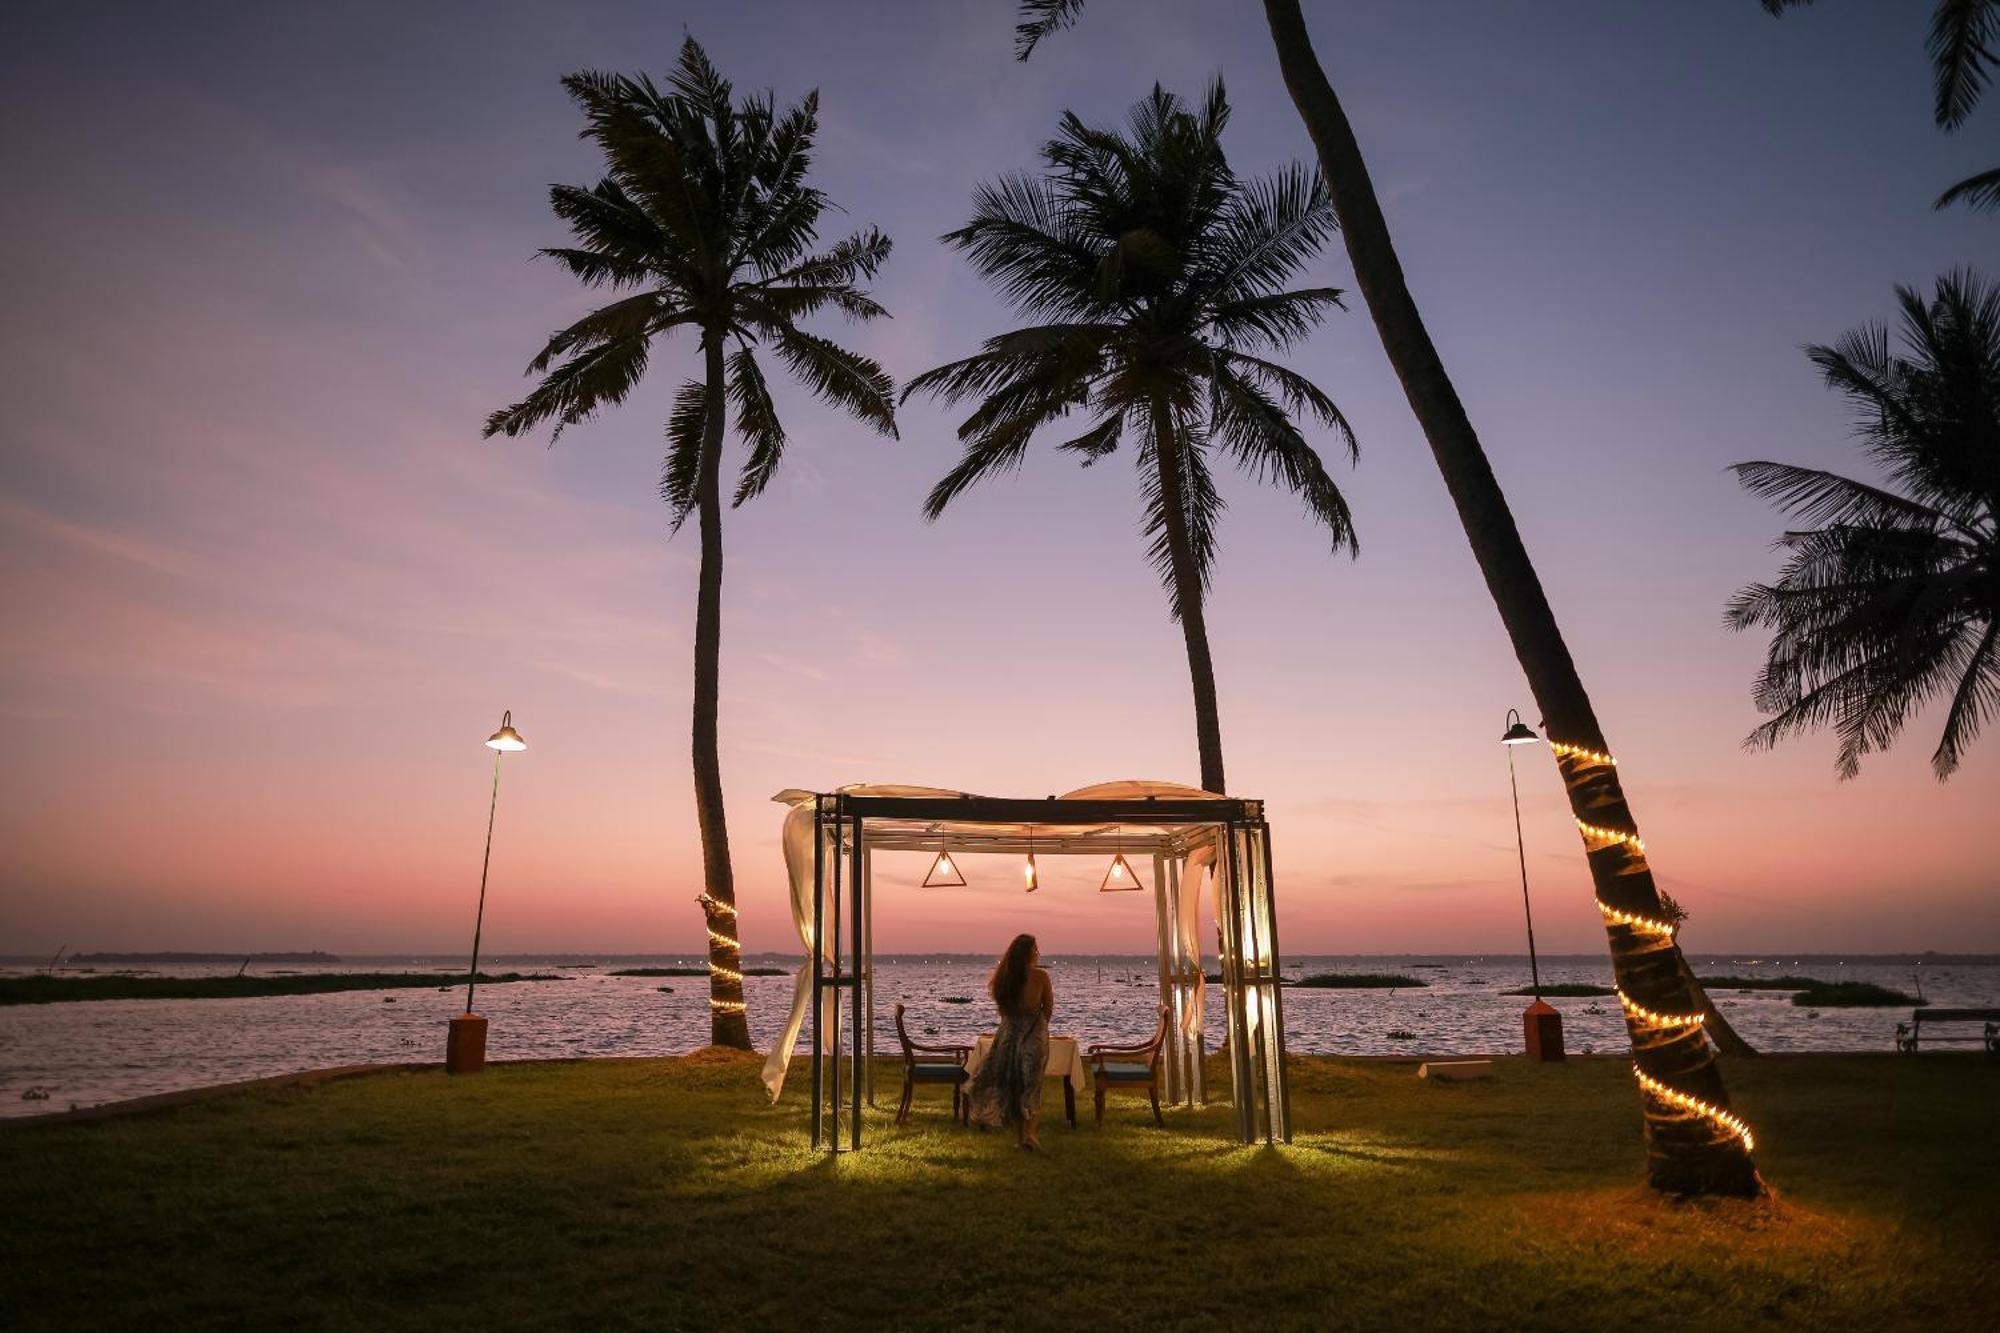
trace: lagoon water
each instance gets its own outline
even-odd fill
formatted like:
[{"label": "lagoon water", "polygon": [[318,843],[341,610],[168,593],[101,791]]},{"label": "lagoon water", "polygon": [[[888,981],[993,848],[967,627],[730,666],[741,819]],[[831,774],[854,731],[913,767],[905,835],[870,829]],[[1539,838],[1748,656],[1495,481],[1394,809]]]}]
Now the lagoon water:
[{"label": "lagoon water", "polygon": [[[0,1117],[33,1114],[180,1089],[341,1065],[442,1060],[446,1020],[463,1006],[463,990],[416,989],[236,999],[95,1001],[0,1007]],[[1286,989],[1283,1000],[1289,1048],[1304,1053],[1428,1056],[1519,1051],[1522,998],[1501,993],[1529,982],[1525,956],[1304,957],[1285,961],[1288,978],[1335,971],[1402,973],[1427,984],[1399,990]],[[700,964],[690,957],[600,958],[511,956],[489,962],[489,971],[550,972],[563,981],[486,986],[477,1001],[491,1022],[490,1059],[679,1054],[707,1043],[705,977],[611,977],[614,968]],[[891,1013],[902,1002],[915,1040],[966,1043],[992,1026],[983,986],[990,961],[959,957],[884,956],[876,961],[877,1054],[896,1050]],[[1837,960],[1694,956],[1698,974],[1869,981],[1923,994],[1939,1006],[2000,1007],[2000,962],[1853,958]],[[1053,1030],[1091,1041],[1140,1039],[1149,1034],[1158,991],[1150,957],[1052,957],[1058,1008]],[[1888,1051],[1906,1008],[1809,1010],[1792,1005],[1787,992],[1714,990],[1713,997],[1747,1041],[1767,1051]],[[1567,1047],[1578,1054],[1619,1052],[1626,1041],[1616,998],[1551,1000],[1564,1014]],[[746,979],[752,1040],[767,1050],[789,1008],[794,983],[788,975]],[[451,971],[462,958],[348,958],[338,964],[272,966],[292,972]],[[1543,959],[1543,982],[1610,983],[1609,962],[1599,955]],[[1211,1049],[1223,1030],[1219,987],[1210,986],[1206,1005]],[[234,966],[146,968],[154,975],[230,975]],[[752,958],[747,963],[795,967],[798,960]]]}]

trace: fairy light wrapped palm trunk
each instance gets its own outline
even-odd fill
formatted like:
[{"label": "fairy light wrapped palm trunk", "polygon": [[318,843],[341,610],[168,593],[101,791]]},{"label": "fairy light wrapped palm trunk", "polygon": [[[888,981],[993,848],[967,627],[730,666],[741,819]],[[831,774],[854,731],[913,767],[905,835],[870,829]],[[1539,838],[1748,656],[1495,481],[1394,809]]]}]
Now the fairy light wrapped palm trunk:
[{"label": "fairy light wrapped palm trunk", "polygon": [[1616,762],[1595,735],[1590,745],[1552,738],[1550,743],[1583,841],[1598,905],[1607,930],[1615,982],[1631,1042],[1635,1076],[1643,1106],[1652,1184],[1673,1192],[1755,1194],[1763,1189],[1752,1158],[1755,1137],[1747,1123],[1733,1113],[1706,1033],[1702,1000],[1681,960],[1674,927],[1656,889],[1643,842],[1621,789]]}]

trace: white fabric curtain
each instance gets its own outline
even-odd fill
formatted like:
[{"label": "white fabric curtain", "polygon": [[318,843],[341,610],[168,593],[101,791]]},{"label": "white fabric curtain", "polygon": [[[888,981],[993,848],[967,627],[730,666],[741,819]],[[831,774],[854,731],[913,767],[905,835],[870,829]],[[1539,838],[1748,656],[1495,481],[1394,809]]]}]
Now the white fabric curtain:
[{"label": "white fabric curtain", "polygon": [[[782,844],[791,891],[793,921],[807,955],[794,981],[794,996],[788,1017],[763,1066],[762,1079],[773,1102],[780,1096],[790,1061],[811,1001],[813,967],[811,956],[815,892],[813,842],[815,824],[814,793],[789,788],[772,799],[790,806],[783,825]],[[943,789],[895,784],[853,784],[836,790],[851,795],[898,797],[959,796],[964,793]],[[835,964],[830,933],[822,943],[822,957],[828,968]],[[834,1022],[841,1021],[836,1008]]]},{"label": "white fabric curtain", "polygon": [[815,835],[815,811],[811,793],[782,792],[777,799],[794,798],[783,824],[781,839],[789,882],[793,921],[806,953],[806,960],[795,977],[793,1000],[787,1020],[764,1063],[762,1078],[773,1103],[780,1097],[791,1055],[798,1038],[810,1000],[813,976],[812,949],[814,882],[813,839]]},{"label": "white fabric curtain", "polygon": [[1211,845],[1191,851],[1183,868],[1179,902],[1179,918],[1176,924],[1183,953],[1192,969],[1190,999],[1182,1018],[1183,1032],[1190,1039],[1201,1038],[1205,1022],[1205,971],[1201,962],[1200,929],[1200,901],[1203,884],[1209,879],[1215,862],[1215,847]]}]

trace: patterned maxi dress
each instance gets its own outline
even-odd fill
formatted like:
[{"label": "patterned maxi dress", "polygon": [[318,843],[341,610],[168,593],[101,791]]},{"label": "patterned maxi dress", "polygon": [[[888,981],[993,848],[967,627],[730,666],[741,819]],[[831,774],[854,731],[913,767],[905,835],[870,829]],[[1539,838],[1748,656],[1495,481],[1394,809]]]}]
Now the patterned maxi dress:
[{"label": "patterned maxi dress", "polygon": [[992,1047],[972,1082],[970,1116],[973,1123],[997,1127],[1038,1115],[1049,1044],[1047,1016],[1039,1006],[1022,1015],[1004,1014]]}]

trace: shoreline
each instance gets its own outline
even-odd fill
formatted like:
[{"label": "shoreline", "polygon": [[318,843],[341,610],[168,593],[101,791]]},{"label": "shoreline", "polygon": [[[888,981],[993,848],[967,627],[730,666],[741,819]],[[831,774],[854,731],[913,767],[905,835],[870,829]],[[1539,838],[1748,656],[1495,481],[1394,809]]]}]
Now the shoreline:
[{"label": "shoreline", "polygon": [[[238,1094],[269,1091],[306,1090],[355,1079],[396,1074],[443,1073],[445,1064],[440,1060],[334,1066],[183,1089],[28,1115],[0,1116],[0,1132],[23,1127],[94,1123],[174,1110]],[[712,1046],[664,1055],[620,1055],[519,1058],[487,1061],[487,1069],[681,1062],[696,1058],[704,1062],[764,1060],[767,1053]],[[1416,1054],[1287,1054],[1287,1061],[1368,1066],[1418,1065],[1451,1060],[1526,1060],[1521,1051],[1500,1052],[1439,1052]],[[1894,1051],[1777,1051],[1748,1056],[1717,1056],[1728,1063],[1761,1062],[1797,1063],[1824,1060],[1887,1060],[1971,1058],[1978,1052],[1931,1052],[1921,1058]],[[1570,1053],[1563,1063],[1630,1062],[1629,1052]],[[1206,1104],[1224,1104],[1228,1099],[1219,1095]],[[895,1062],[878,1056],[878,1063],[886,1067]]]}]

